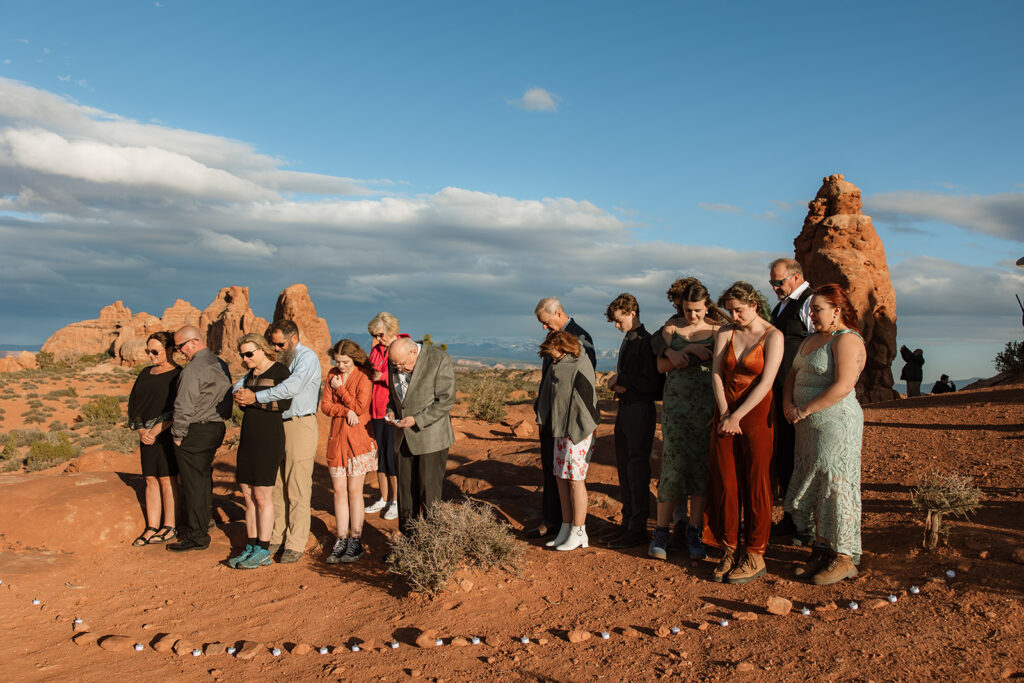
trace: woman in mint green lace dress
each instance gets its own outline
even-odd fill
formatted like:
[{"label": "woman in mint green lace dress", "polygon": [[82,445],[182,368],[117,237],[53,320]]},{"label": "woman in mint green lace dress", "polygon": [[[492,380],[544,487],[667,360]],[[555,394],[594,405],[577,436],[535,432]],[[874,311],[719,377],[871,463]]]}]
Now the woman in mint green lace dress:
[{"label": "woman in mint green lace dress", "polygon": [[796,436],[794,469],[784,507],[793,517],[799,528],[810,528],[812,520],[817,540],[808,562],[796,570],[797,576],[811,579],[817,585],[828,585],[857,575],[853,559],[861,554],[860,462],[864,415],[855,396],[855,387],[866,358],[864,343],[857,329],[857,319],[846,293],[837,285],[826,285],[816,289],[811,304],[811,317],[817,331],[802,343],[785,386],[784,407],[786,418],[795,425]]}]

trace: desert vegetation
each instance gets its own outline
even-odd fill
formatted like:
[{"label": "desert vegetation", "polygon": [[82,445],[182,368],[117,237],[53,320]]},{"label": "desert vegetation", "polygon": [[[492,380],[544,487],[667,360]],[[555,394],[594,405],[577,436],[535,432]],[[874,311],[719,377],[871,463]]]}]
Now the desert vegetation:
[{"label": "desert vegetation", "polygon": [[924,546],[930,549],[936,548],[940,540],[948,538],[949,528],[943,525],[943,520],[947,516],[967,517],[976,511],[981,502],[981,490],[975,486],[970,478],[954,473],[949,474],[936,474],[923,478],[912,493],[912,503],[918,509],[926,513],[924,541]]},{"label": "desert vegetation", "polygon": [[998,372],[1013,375],[1024,374],[1024,341],[1009,341],[1003,349],[994,358],[993,362],[995,367]]}]

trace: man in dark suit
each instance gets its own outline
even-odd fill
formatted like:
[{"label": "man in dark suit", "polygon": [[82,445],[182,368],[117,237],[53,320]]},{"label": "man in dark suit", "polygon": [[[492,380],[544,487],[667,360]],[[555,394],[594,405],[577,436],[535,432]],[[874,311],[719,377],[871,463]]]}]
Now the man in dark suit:
[{"label": "man in dark suit", "polygon": [[[554,460],[554,440],[550,425],[542,426],[539,437],[541,453],[541,465],[543,473],[542,521],[538,526],[527,533],[530,538],[539,538],[555,534],[560,527],[562,519],[561,507],[556,479],[553,472]],[[535,314],[543,329],[549,332],[564,330],[577,336],[592,365],[596,370],[596,353],[592,339],[589,334],[564,312],[561,302],[556,297],[548,297],[541,300],[535,308]],[[542,379],[551,368],[551,359],[545,356],[542,366]]]},{"label": "man in dark suit", "polygon": [[387,417],[394,421],[398,496],[399,529],[404,534],[410,534],[410,520],[423,514],[430,505],[441,500],[448,450],[455,440],[449,413],[455,402],[455,376],[452,361],[446,353],[435,346],[403,337],[395,340],[389,347],[389,360],[392,368],[389,372],[390,398]]}]

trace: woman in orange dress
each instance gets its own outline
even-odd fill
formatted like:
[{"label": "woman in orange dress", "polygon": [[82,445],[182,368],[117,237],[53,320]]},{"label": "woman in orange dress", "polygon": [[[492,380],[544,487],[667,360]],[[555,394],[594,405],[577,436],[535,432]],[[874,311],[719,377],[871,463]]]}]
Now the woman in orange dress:
[{"label": "woman in orange dress", "polygon": [[320,406],[321,411],[332,418],[326,456],[334,492],[334,505],[337,524],[337,539],[327,563],[353,563],[365,554],[361,541],[361,533],[364,520],[364,507],[362,493],[365,474],[377,471],[377,446],[370,432],[370,409],[372,389],[372,366],[365,352],[354,341],[343,339],[336,343],[330,353],[334,366],[328,373]]},{"label": "woman in orange dress", "polygon": [[[712,383],[715,405],[710,452],[709,483],[703,538],[704,543],[723,549],[725,554],[711,576],[715,582],[747,583],[765,574],[764,556],[770,531],[773,499],[770,474],[774,440],[772,398],[772,385],[783,355],[783,335],[768,322],[766,299],[749,283],[736,282],[719,297],[718,305],[729,312],[732,322],[716,331]],[[741,505],[744,524],[744,552],[739,554]]]}]

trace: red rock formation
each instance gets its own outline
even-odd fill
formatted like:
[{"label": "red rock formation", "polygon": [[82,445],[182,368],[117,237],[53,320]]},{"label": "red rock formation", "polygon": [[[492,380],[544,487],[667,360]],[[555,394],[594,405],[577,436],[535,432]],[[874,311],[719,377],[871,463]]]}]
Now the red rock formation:
[{"label": "red rock formation", "polygon": [[328,351],[332,344],[329,329],[326,321],[318,316],[314,305],[310,298],[306,284],[293,284],[281,292],[275,307],[274,320],[288,319],[294,322],[298,326],[301,343],[315,351],[320,358],[325,372],[329,364]]},{"label": "red rock formation", "polygon": [[861,191],[841,175],[828,176],[812,201],[801,232],[794,242],[796,260],[802,265],[807,280],[814,286],[836,282],[846,290],[857,313],[867,352],[867,362],[856,388],[858,400],[863,404],[893,399],[897,396],[893,388],[891,365],[896,355],[896,300],[890,279],[883,245],[874,228],[870,217],[861,213]]},{"label": "red rock formation", "polygon": [[112,354],[114,343],[119,334],[120,326],[131,320],[132,312],[119,300],[101,310],[99,318],[70,324],[54,333],[42,346],[42,351],[53,353],[56,358],[65,358],[78,356],[84,354]]},{"label": "red rock formation", "polygon": [[0,372],[15,372],[27,369],[34,369],[38,367],[35,358],[35,354],[27,351],[18,352],[20,353],[0,357]]},{"label": "red rock formation", "polygon": [[119,325],[117,329],[117,335],[113,343],[112,352],[114,356],[121,364],[131,366],[148,361],[145,351],[147,337],[154,332],[166,329],[159,318],[144,312],[133,315],[130,320]]},{"label": "red rock formation", "polygon": [[198,327],[206,337],[207,347],[224,359],[235,372],[241,368],[240,361],[237,352],[237,345],[242,336],[249,333],[264,334],[268,325],[267,321],[255,315],[250,307],[248,287],[232,286],[221,289],[216,298],[201,314]]},{"label": "red rock formation", "polygon": [[173,332],[185,325],[193,325],[198,327],[202,312],[188,302],[178,298],[173,305],[164,311],[161,320],[164,329]]}]

